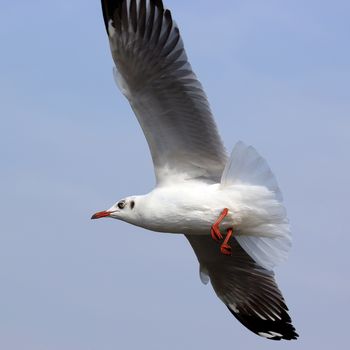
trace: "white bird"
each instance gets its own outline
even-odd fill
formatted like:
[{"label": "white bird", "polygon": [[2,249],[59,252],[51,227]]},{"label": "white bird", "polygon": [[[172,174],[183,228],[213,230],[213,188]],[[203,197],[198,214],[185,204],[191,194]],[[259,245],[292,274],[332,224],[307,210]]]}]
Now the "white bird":
[{"label": "white bird", "polygon": [[271,340],[294,339],[298,337],[293,326],[283,297],[274,279],[273,267],[286,259],[291,243],[290,229],[278,185],[268,165],[255,149],[240,142],[235,147],[229,159],[219,135],[204,91],[188,61],[178,27],[172,19],[171,12],[164,9],[162,0],[102,0],[103,15],[113,58],[116,66],[115,78],[122,92],[127,98],[143,130],[151,152],[156,176],[156,187],[149,194],[128,197],[119,201],[109,209],[92,215],[92,219],[107,217],[118,219],[153,231],[184,234],[194,250],[200,265],[200,278],[205,285],[210,281],[217,295],[240,322],[254,333]]}]

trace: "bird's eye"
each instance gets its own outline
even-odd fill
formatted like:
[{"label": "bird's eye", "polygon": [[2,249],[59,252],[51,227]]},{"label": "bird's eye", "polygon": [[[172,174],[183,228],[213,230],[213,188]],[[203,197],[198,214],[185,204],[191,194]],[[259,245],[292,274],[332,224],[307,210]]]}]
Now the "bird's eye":
[{"label": "bird's eye", "polygon": [[125,201],[120,201],[117,205],[119,209],[123,209],[125,206]]}]

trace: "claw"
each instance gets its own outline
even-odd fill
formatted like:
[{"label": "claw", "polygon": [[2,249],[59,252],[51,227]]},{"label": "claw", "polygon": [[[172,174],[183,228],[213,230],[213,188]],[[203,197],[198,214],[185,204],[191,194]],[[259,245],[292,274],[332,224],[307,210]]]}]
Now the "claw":
[{"label": "claw", "polygon": [[228,256],[232,255],[232,249],[230,245],[229,244],[223,243],[220,247],[221,253]]},{"label": "claw", "polygon": [[210,231],[212,239],[218,242],[223,239],[223,237],[219,230],[212,226],[211,231]]}]

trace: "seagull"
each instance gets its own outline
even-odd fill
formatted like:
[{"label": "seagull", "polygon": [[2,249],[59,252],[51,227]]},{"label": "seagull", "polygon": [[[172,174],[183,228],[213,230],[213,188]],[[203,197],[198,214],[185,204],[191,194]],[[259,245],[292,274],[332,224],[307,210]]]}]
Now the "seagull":
[{"label": "seagull", "polygon": [[239,141],[229,157],[226,152],[216,126],[206,95],[188,61],[179,30],[169,10],[164,8],[162,0],[102,0],[102,11],[114,64],[114,75],[118,86],[129,102],[145,135],[152,157],[156,180],[156,187],[149,194],[129,196],[120,200],[109,209],[95,213],[91,219],[107,217],[120,220],[152,231],[179,234],[184,234],[192,247],[199,262],[200,279],[205,284],[210,282],[216,294],[238,321],[255,334],[271,340],[292,340],[298,337],[289,315],[285,301],[275,281],[273,269],[278,264],[286,260],[291,244],[291,236],[287,214],[282,202],[282,196],[276,180],[265,159],[251,146]]}]

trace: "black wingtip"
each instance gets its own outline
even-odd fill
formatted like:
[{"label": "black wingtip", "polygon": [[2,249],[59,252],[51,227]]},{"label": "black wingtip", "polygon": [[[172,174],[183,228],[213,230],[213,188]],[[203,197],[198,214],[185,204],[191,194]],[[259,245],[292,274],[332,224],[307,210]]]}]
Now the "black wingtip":
[{"label": "black wingtip", "polygon": [[[103,17],[107,34],[108,34],[108,24],[111,19],[113,19],[115,14],[117,10],[119,10],[123,7],[123,3],[127,1],[128,0],[101,0],[101,2]],[[164,10],[163,0],[150,0],[150,3],[161,11],[161,14]],[[135,10],[134,11],[135,13],[137,6],[137,0],[131,0],[130,4],[130,8]],[[133,17],[136,18],[136,16]],[[134,26],[135,28],[135,23]]]},{"label": "black wingtip", "polygon": [[151,0],[151,2],[153,2],[155,6],[159,8],[160,10],[164,10],[164,6],[162,0]]},{"label": "black wingtip", "polygon": [[283,340],[296,340],[299,336],[296,332],[295,328],[291,323],[291,319],[287,312],[283,310],[281,313],[279,318],[275,318],[274,320],[262,318],[257,315],[245,314],[243,310],[235,310],[231,309],[229,305],[226,305],[229,310],[235,317],[235,318],[251,331],[256,334],[267,339],[276,341]]},{"label": "black wingtip", "polygon": [[107,34],[108,34],[108,23],[110,19],[112,19],[117,9],[121,8],[123,1],[126,1],[124,0],[101,0],[101,2],[103,17]]}]

